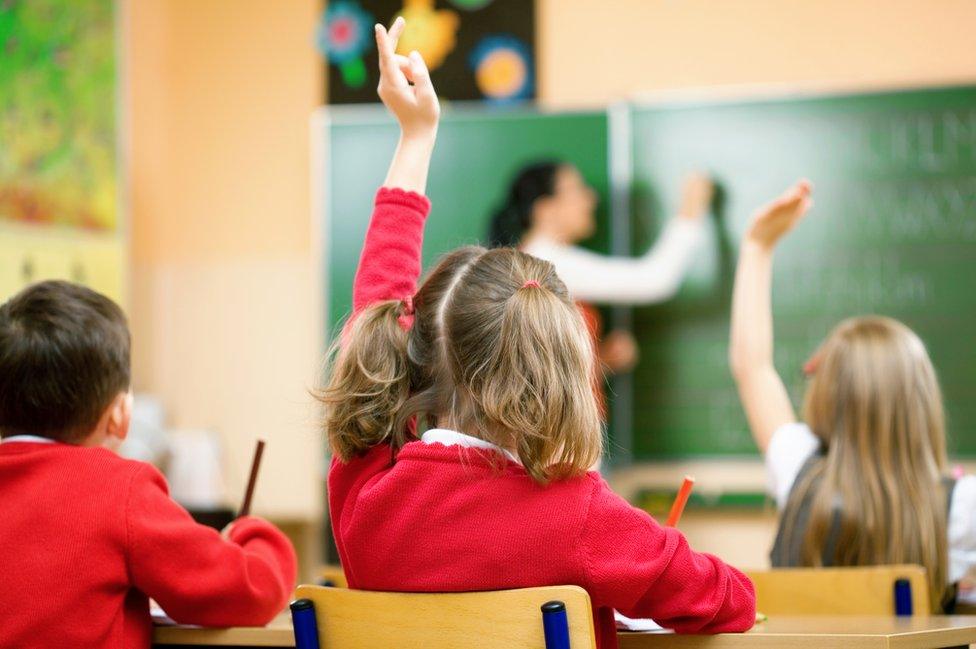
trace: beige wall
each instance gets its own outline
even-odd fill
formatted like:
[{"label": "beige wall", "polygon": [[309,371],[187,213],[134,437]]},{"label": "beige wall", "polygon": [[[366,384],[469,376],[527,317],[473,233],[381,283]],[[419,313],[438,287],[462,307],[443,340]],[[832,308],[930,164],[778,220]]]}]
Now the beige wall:
[{"label": "beige wall", "polygon": [[[120,0],[125,14],[124,48],[128,85],[123,96],[129,118],[133,279],[132,312],[137,387],[158,393],[170,407],[174,425],[213,428],[227,441],[229,487],[235,498],[243,483],[254,437],[271,439],[257,498],[257,510],[285,520],[313,517],[320,513],[321,443],[312,423],[307,395],[320,354],[320,291],[310,210],[308,119],[320,96],[320,61],[309,45],[319,0]],[[958,0],[539,0],[540,95],[551,106],[594,105],[649,91],[719,85],[809,85],[857,88],[976,80],[976,53],[970,30],[976,22],[976,2]],[[735,517],[736,560],[743,565],[764,565],[771,523],[769,516]],[[692,514],[686,524],[693,537],[715,551],[730,537],[719,533],[733,523]],[[702,469],[699,485],[722,484],[724,473]],[[639,472],[626,475],[631,485],[642,482]]]},{"label": "beige wall", "polygon": [[728,84],[808,84],[853,88],[976,81],[976,50],[971,30],[976,21],[976,3],[969,0],[539,0],[540,94],[551,105],[599,104],[640,92]]},{"label": "beige wall", "polygon": [[173,426],[215,429],[224,440],[228,494],[232,503],[241,497],[255,437],[269,439],[254,509],[280,520],[310,519],[321,513],[322,444],[313,424],[307,389],[312,385],[320,353],[320,302],[312,240],[308,148],[308,119],[321,94],[321,64],[310,43],[318,2],[314,0],[271,2],[220,0],[128,0],[123,3],[127,88],[124,97],[130,117],[131,229],[133,267],[131,313],[134,336],[134,366],[136,389],[153,391],[169,408]]}]

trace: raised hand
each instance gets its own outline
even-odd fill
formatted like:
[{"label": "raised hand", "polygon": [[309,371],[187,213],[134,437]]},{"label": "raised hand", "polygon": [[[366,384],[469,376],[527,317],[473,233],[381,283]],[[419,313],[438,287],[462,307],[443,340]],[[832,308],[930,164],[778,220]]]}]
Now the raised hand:
[{"label": "raised hand", "polygon": [[796,183],[777,198],[757,210],[746,233],[746,241],[757,245],[765,249],[772,249],[782,237],[793,228],[810,208],[814,204],[811,197],[812,185],[808,180],[801,180]]},{"label": "raised hand", "polygon": [[686,177],[683,184],[681,202],[678,213],[680,217],[692,220],[698,220],[708,213],[714,193],[714,187],[711,178],[704,173],[696,172]]},{"label": "raised hand", "polygon": [[430,78],[430,74],[421,55],[415,51],[407,57],[395,53],[397,42],[405,25],[404,18],[398,17],[388,31],[380,23],[374,27],[379,58],[380,80],[377,91],[384,104],[394,115],[399,123],[404,137],[433,137],[436,133],[440,111],[438,99]]}]

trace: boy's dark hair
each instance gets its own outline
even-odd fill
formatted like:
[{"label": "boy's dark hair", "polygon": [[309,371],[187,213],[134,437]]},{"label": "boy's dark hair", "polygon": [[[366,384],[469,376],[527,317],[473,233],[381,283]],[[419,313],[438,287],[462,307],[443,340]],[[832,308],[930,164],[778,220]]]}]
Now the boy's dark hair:
[{"label": "boy's dark hair", "polygon": [[118,393],[128,389],[130,382],[130,336],[125,316],[119,307],[105,296],[82,286],[62,281],[46,281],[27,287],[0,307],[0,436],[6,437],[18,434],[32,434],[71,443],[81,441],[97,423],[104,410]]}]

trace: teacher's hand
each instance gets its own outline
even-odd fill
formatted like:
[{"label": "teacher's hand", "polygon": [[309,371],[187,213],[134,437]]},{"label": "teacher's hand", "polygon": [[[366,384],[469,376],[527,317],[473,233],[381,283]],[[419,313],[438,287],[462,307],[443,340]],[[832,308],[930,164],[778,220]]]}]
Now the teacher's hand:
[{"label": "teacher's hand", "polygon": [[600,343],[599,355],[602,363],[611,373],[623,373],[631,371],[636,365],[639,358],[639,352],[637,344],[632,334],[624,330],[615,330],[608,333]]},{"label": "teacher's hand", "polygon": [[686,177],[682,189],[682,196],[678,214],[682,218],[693,220],[701,219],[709,212],[714,193],[714,186],[710,177],[704,173],[696,172]]}]

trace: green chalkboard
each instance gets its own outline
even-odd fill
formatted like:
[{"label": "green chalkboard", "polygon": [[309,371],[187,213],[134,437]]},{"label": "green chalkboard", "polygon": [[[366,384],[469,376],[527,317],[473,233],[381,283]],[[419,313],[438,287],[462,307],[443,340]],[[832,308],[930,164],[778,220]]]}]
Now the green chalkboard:
[{"label": "green chalkboard", "polygon": [[[461,109],[443,114],[430,172],[427,194],[433,203],[424,240],[424,264],[427,269],[440,255],[459,246],[484,242],[493,209],[503,201],[508,181],[522,164],[542,158],[554,158],[572,161],[601,196],[598,232],[589,246],[606,251],[609,239],[606,212],[608,185],[607,113],[603,112],[545,113],[524,109],[502,110]],[[327,321],[332,329],[350,312],[352,281],[372,207],[373,196],[383,180],[398,138],[397,125],[380,110],[359,107],[330,112],[322,135],[327,149],[324,227],[326,252]]]},{"label": "green chalkboard", "polygon": [[653,240],[667,216],[661,206],[675,205],[682,175],[695,167],[711,172],[721,187],[712,237],[676,300],[636,311],[635,324],[643,358],[634,378],[634,456],[644,458],[755,453],[728,369],[728,331],[731,288],[737,244],[753,209],[802,176],[815,183],[815,209],[777,251],[773,290],[777,366],[799,405],[804,388],[800,365],[839,320],[851,315],[877,313],[899,318],[919,333],[926,343],[941,380],[947,409],[950,449],[957,456],[976,456],[976,87],[884,93],[632,108],[634,251],[643,250]]}]

